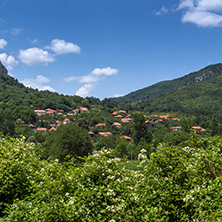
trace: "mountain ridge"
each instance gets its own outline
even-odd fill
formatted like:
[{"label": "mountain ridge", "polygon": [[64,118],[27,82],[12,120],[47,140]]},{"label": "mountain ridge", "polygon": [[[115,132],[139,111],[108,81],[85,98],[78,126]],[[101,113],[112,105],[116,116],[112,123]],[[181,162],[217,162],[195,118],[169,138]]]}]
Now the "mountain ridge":
[{"label": "mountain ridge", "polygon": [[[188,86],[196,84],[196,83],[206,81],[217,76],[222,75],[222,63],[219,63],[214,65],[210,65],[198,71],[189,73],[189,74],[183,76],[172,80],[169,80],[161,81],[152,85],[132,92],[124,96],[116,98],[113,99],[119,104],[124,103],[132,103],[136,102],[135,100],[139,101],[144,100],[141,98],[149,99],[154,98],[163,94],[175,92],[175,90],[181,90]],[[144,97],[139,98],[141,94],[145,95],[144,96]]]}]

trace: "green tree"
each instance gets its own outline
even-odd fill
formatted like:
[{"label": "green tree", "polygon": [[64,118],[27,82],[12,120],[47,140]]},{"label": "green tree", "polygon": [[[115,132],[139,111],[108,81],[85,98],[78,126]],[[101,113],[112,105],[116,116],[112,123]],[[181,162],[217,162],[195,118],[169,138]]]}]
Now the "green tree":
[{"label": "green tree", "polygon": [[56,132],[48,136],[51,138],[49,138],[50,144],[46,144],[46,150],[48,147],[48,157],[54,159],[58,159],[63,162],[65,158],[68,154],[72,157],[76,158],[79,156],[86,156],[91,152],[92,146],[91,139],[89,135],[88,136],[88,131],[81,128],[78,125],[70,123],[65,125],[61,125]]},{"label": "green tree", "polygon": [[136,113],[134,114],[133,123],[133,137],[135,144],[139,144],[140,140],[143,138],[147,141],[145,142],[150,142],[152,139],[152,135],[149,131],[148,133],[148,128],[145,122],[145,118],[143,114],[141,113]]},{"label": "green tree", "polygon": [[120,138],[117,142],[117,144],[115,149],[116,153],[115,151],[116,156],[121,157],[121,158],[129,156],[130,153],[128,149],[128,143],[126,139],[122,138]]},{"label": "green tree", "polygon": [[217,133],[218,135],[218,128],[219,130],[218,122],[215,116],[213,117],[212,118],[210,124],[210,131],[212,136],[216,135]]},{"label": "green tree", "polygon": [[181,120],[181,126],[182,130],[188,133],[191,131],[192,123],[193,125],[191,118],[184,118],[182,119]]}]

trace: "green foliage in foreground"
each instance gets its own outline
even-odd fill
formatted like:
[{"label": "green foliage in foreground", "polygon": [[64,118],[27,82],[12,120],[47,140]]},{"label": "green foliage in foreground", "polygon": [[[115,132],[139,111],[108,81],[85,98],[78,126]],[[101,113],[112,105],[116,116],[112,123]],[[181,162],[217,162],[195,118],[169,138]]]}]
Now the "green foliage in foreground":
[{"label": "green foliage in foreground", "polygon": [[100,150],[85,158],[81,165],[76,166],[73,161],[61,164],[57,160],[50,162],[40,160],[36,154],[36,148],[33,144],[25,143],[23,139],[0,138],[0,221],[55,221],[156,221],[220,221],[222,217],[222,175],[221,140],[217,138],[202,139],[194,135],[193,139],[186,142],[181,146],[171,146],[163,144],[159,146],[156,152],[150,155],[150,160],[146,156],[146,151],[142,149],[138,157],[138,167],[134,170],[130,170],[128,162],[124,163],[123,159],[115,158],[111,150]]}]

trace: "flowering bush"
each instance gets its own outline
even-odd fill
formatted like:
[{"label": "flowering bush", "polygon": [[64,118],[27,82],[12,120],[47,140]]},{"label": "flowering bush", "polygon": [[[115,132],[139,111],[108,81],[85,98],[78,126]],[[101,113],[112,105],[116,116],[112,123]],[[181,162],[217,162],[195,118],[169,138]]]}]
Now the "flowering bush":
[{"label": "flowering bush", "polygon": [[222,176],[221,140],[217,138],[210,138],[206,139],[194,138],[181,146],[172,147],[165,144],[159,145],[158,150],[147,158],[145,148],[138,156],[138,165],[137,170],[130,170],[125,167],[127,163],[113,155],[113,151],[109,149],[102,149],[85,158],[81,165],[75,165],[75,160],[61,164],[57,160],[48,162],[40,160],[36,154],[34,144],[25,143],[23,139],[8,139],[0,138],[0,221],[101,221],[107,221],[111,222],[120,221],[220,221],[222,213],[221,203],[222,199]]}]

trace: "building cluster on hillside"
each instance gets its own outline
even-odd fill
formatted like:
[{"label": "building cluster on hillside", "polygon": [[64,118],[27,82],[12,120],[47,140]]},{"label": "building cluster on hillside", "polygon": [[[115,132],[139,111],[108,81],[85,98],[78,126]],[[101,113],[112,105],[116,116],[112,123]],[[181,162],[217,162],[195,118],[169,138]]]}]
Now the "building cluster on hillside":
[{"label": "building cluster on hillside", "polygon": [[[39,116],[47,115],[64,117],[63,121],[57,120],[54,122],[56,123],[50,124],[50,129],[46,130],[48,129],[44,127],[35,127],[35,125],[31,124],[28,126],[31,127],[34,132],[45,132],[56,131],[58,126],[63,125],[70,123],[72,123],[76,120],[72,118],[73,120],[72,122],[69,118],[69,117],[78,115],[79,114],[85,112],[89,113],[90,111],[85,107],[80,106],[78,109],[75,109],[65,114],[63,110],[55,110],[48,108],[44,110],[35,110],[34,112]],[[115,111],[111,114],[116,120],[112,125],[118,127],[116,128],[121,128],[123,123],[124,124],[130,123],[132,122],[132,118],[130,114],[129,114],[124,110],[118,110],[120,111]],[[166,120],[180,121],[180,119],[178,118],[172,117],[168,115],[149,115],[151,116],[144,115],[144,116],[146,120],[145,122],[149,128],[153,127],[156,123],[165,121]],[[99,132],[97,133],[103,137],[107,137],[113,135],[112,132]],[[102,127],[106,127],[108,125],[105,123],[99,123],[94,126],[95,127],[99,128],[98,129]],[[193,126],[192,128],[196,130],[202,131],[206,131],[205,129],[199,126]],[[181,126],[174,126],[169,129],[172,130],[181,130]],[[132,140],[131,139],[131,138],[127,136],[122,136],[128,141]],[[93,138],[94,134],[90,129],[89,134]],[[92,110],[96,110],[100,112],[102,111],[93,107]],[[44,120],[38,120],[41,121],[46,121]]]}]

